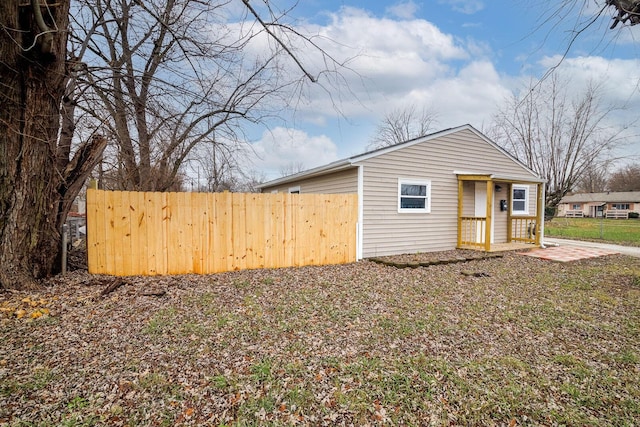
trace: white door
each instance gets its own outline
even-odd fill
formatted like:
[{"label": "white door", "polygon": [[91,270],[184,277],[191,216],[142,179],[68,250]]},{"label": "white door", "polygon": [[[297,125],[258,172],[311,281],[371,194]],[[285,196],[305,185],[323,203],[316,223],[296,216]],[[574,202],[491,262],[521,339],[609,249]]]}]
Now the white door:
[{"label": "white door", "polygon": [[[486,217],[487,189],[487,184],[484,182],[475,182],[475,210],[474,215],[477,217]],[[485,230],[485,226],[486,222],[483,222],[482,225],[476,228],[476,242],[484,242],[484,236],[486,236]],[[494,216],[492,211],[491,220],[491,243],[494,243],[494,234],[493,232],[494,228],[493,226]]]}]

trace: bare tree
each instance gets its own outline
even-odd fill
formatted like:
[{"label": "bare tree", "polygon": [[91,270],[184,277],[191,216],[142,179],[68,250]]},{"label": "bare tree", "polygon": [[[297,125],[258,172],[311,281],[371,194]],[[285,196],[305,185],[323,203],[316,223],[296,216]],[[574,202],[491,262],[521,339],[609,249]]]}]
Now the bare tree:
[{"label": "bare tree", "polygon": [[634,164],[636,165],[629,165],[620,169],[612,174],[608,182],[608,190],[613,191],[620,191],[624,192],[633,191],[640,191],[640,165]]},{"label": "bare tree", "polygon": [[100,134],[81,139],[73,153],[61,123],[65,117],[64,93],[73,63],[67,61],[66,50],[70,0],[24,2],[20,0],[0,1],[0,97],[2,104],[0,111],[0,288],[28,286],[34,284],[34,279],[53,272],[60,245],[61,228],[73,201],[90,171],[97,161],[106,141]]},{"label": "bare tree", "polygon": [[230,142],[223,143],[215,138],[213,134],[197,148],[194,153],[194,161],[191,162],[191,176],[197,176],[198,186],[199,191],[215,192],[228,191],[239,191],[246,178],[243,165],[241,164],[241,160],[246,158],[249,148],[241,145]]},{"label": "bare tree", "polygon": [[609,177],[608,164],[604,161],[603,164],[595,165],[588,167],[578,180],[573,191],[583,193],[593,193],[606,191]]},{"label": "bare tree", "polygon": [[259,193],[262,191],[258,186],[266,181],[266,177],[263,172],[257,171],[253,171],[248,174],[244,175],[242,180],[239,184],[236,191],[242,192],[255,193]]},{"label": "bare tree", "polygon": [[279,172],[281,177],[292,175],[301,172],[305,170],[305,166],[303,162],[299,161],[293,161],[291,162],[290,162],[286,165],[281,167]]},{"label": "bare tree", "polygon": [[613,29],[620,23],[634,25],[640,23],[640,0],[606,0],[605,6],[611,7],[615,9],[616,13],[612,18],[614,21],[609,29]]},{"label": "bare tree", "polygon": [[[243,0],[244,15],[233,25],[222,8],[237,5],[229,0],[215,3],[202,0],[78,0],[71,5],[71,0],[7,0],[0,2],[0,78],[2,105],[0,109],[0,288],[17,288],[33,284],[36,279],[55,272],[62,226],[72,202],[92,168],[102,158],[122,189],[165,190],[179,185],[189,153],[214,131],[233,141],[239,120],[258,122],[265,114],[277,115],[289,97],[281,90],[302,85],[338,75],[343,68],[311,39],[285,24],[287,11],[277,13],[266,0],[259,9]],[[321,56],[326,69],[312,73],[298,57],[296,47]],[[262,54],[249,56],[249,46],[261,38]],[[265,100],[279,104],[269,111]],[[284,66],[291,61],[298,72]]]},{"label": "bare tree", "polygon": [[198,0],[177,0],[141,2],[125,0],[80,0],[73,18],[73,53],[84,53],[81,60],[87,64],[86,72],[80,75],[80,89],[75,92],[78,107],[104,127],[117,147],[112,163],[116,166],[122,189],[164,191],[171,187],[195,146],[204,142],[214,131],[228,140],[238,139],[236,133],[238,121],[258,121],[263,110],[258,108],[266,97],[273,101],[279,89],[292,82],[276,78],[280,71],[277,52],[268,53],[261,57],[250,58],[246,50],[259,31],[231,27],[219,21],[227,2],[206,2]]},{"label": "bare tree", "polygon": [[[543,41],[561,38],[566,41],[564,51],[555,65],[550,67],[539,81],[544,81],[557,70],[580,37],[589,31],[592,27],[601,28],[600,23],[610,14],[613,21],[609,27],[610,31],[616,28],[620,31],[627,25],[633,26],[640,22],[640,0],[546,0],[547,6],[539,18],[538,25],[532,31],[547,31]],[[618,26],[621,22],[623,25]]]},{"label": "bare tree", "polygon": [[[550,2],[545,15],[542,20],[545,23],[549,23],[556,24],[558,20],[566,19],[570,12],[576,12],[579,17],[574,27],[571,35],[573,40],[583,32],[593,25],[603,15],[611,11],[611,18],[613,21],[609,28],[614,30],[620,23],[630,25],[635,25],[640,23],[640,0],[563,0]],[[595,15],[586,12],[593,9],[594,5],[596,11]]]},{"label": "bare tree", "polygon": [[524,91],[522,95],[514,95],[495,117],[495,138],[498,143],[546,180],[546,206],[555,207],[563,196],[571,190],[588,169],[599,167],[609,160],[610,151],[624,141],[620,131],[607,126],[607,119],[617,108],[603,105],[596,86],[590,84],[581,95],[571,98],[568,93],[567,84],[554,75],[550,80],[537,84],[533,84]]},{"label": "bare tree", "polygon": [[432,129],[437,122],[437,113],[431,109],[423,108],[419,111],[415,105],[411,105],[401,109],[394,110],[384,116],[381,122],[377,127],[375,133],[367,147],[369,149],[375,149],[384,147],[407,141],[414,138],[426,135]]}]

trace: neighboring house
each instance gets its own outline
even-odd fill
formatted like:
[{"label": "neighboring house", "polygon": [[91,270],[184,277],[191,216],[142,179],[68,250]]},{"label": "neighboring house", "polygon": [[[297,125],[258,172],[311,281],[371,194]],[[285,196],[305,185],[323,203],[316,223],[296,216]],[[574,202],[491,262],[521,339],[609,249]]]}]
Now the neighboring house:
[{"label": "neighboring house", "polygon": [[491,251],[507,244],[540,243],[543,219],[544,181],[533,172],[470,125],[464,125],[331,163],[327,165],[265,183],[260,186],[262,192],[317,193],[357,193],[359,197],[359,214],[357,252],[357,259],[378,256],[468,248]]},{"label": "neighboring house", "polygon": [[598,217],[603,216],[609,218],[628,218],[630,212],[640,213],[640,192],[613,192],[591,193],[583,193],[575,194],[563,197],[558,205],[557,216],[562,217]]}]

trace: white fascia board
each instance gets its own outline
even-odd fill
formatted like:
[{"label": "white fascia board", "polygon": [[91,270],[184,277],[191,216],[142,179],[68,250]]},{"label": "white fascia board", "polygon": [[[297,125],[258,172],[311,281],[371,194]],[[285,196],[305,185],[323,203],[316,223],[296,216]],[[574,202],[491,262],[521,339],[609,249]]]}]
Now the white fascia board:
[{"label": "white fascia board", "polygon": [[452,174],[463,176],[475,176],[473,175],[486,176],[492,180],[519,183],[544,183],[548,182],[545,179],[539,178],[536,176],[515,176],[503,175],[492,173],[482,172],[464,171],[460,171],[454,170]]},{"label": "white fascia board", "polygon": [[273,186],[280,185],[313,177],[324,174],[329,172],[333,172],[348,168],[352,166],[350,159],[344,159],[338,161],[302,172],[273,180],[263,183],[256,187],[260,189]]}]

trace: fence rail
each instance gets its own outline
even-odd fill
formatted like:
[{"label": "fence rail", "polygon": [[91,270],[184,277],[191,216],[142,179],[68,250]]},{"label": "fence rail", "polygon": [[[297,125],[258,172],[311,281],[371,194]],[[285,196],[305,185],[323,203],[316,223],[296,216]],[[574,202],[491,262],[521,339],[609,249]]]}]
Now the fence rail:
[{"label": "fence rail", "polygon": [[333,264],[352,262],[356,260],[357,194],[337,194],[327,195],[311,194],[199,193],[112,192],[92,189],[87,192],[87,243],[89,272],[96,274],[133,275],[185,274],[192,273],[205,274],[244,269]]}]

